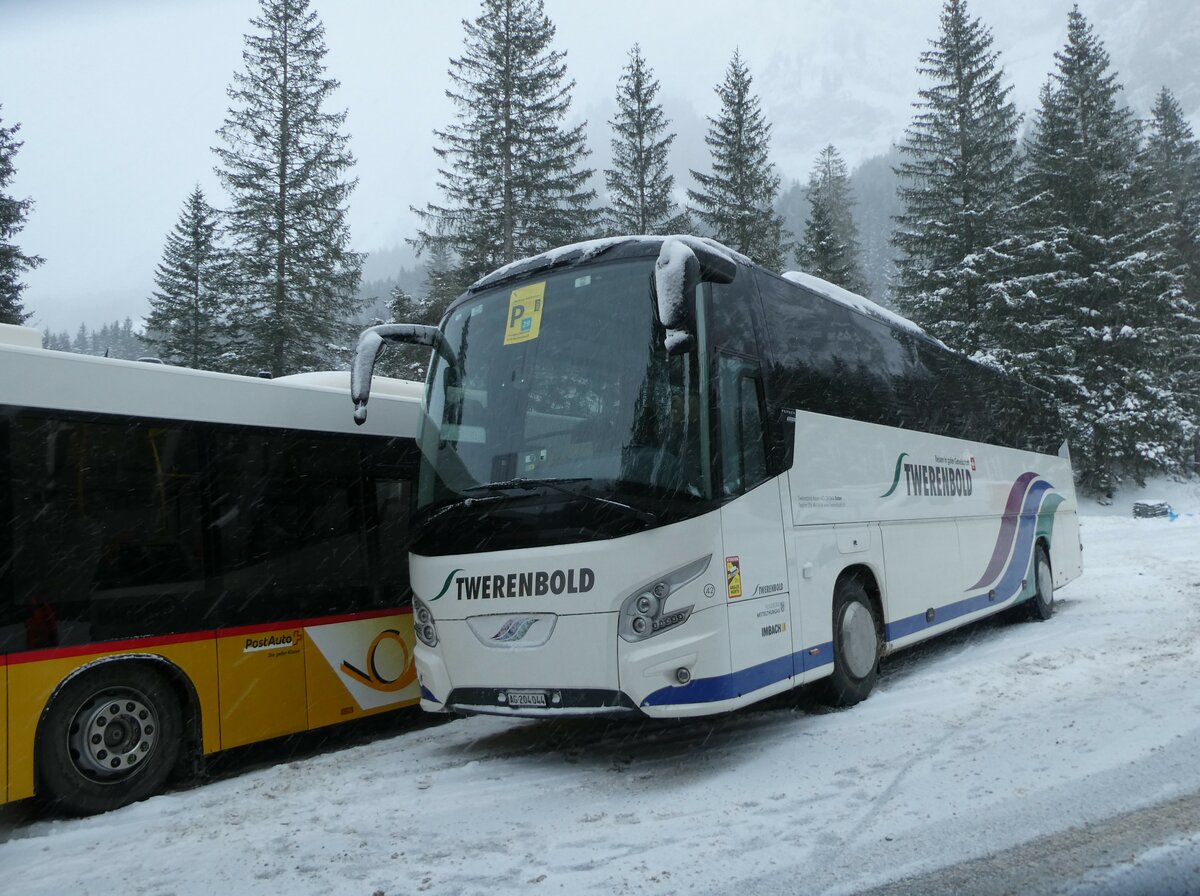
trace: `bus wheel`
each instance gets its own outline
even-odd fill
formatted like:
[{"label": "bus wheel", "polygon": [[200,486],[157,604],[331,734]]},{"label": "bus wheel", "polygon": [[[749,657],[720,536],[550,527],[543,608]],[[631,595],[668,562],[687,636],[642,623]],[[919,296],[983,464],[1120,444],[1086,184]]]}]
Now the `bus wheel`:
[{"label": "bus wheel", "polygon": [[871,603],[861,582],[854,578],[847,578],[839,581],[835,589],[833,604],[833,638],[834,670],[832,675],[821,682],[823,701],[832,706],[849,707],[867,698],[875,683],[877,674],[880,646],[877,622]]},{"label": "bus wheel", "polygon": [[54,699],[40,725],[37,741],[37,767],[40,793],[47,803],[72,814],[89,814],[108,811],[148,797],[161,789],[176,764],[179,755],[182,727],[178,699],[163,677],[144,667],[128,662],[104,664],[69,681]]},{"label": "bus wheel", "polygon": [[1035,620],[1044,621],[1050,619],[1054,611],[1053,581],[1050,563],[1045,548],[1038,544],[1035,555],[1035,579],[1036,589],[1034,597],[1029,601],[1030,614]]}]

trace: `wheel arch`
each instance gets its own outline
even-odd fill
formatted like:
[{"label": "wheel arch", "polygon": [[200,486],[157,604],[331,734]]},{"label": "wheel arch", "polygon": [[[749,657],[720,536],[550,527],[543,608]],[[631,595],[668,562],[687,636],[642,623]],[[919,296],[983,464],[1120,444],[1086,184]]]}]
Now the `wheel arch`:
[{"label": "wheel arch", "polygon": [[33,769],[35,788],[40,780],[41,744],[45,720],[56,700],[70,683],[101,668],[121,664],[136,665],[149,669],[166,681],[177,698],[182,724],[179,764],[198,760],[202,752],[202,719],[198,694],[189,676],[175,663],[158,654],[121,654],[99,658],[74,669],[57,684],[46,701],[40,713],[34,738]]},{"label": "wheel arch", "polygon": [[835,590],[842,581],[848,579],[857,579],[863,587],[871,603],[881,645],[886,645],[886,627],[884,617],[882,597],[882,590],[875,572],[870,566],[864,563],[860,563],[845,567],[838,575],[834,584]]},{"label": "wheel arch", "polygon": [[1048,562],[1053,570],[1053,564],[1050,539],[1048,534],[1042,533],[1037,536],[1035,540],[1035,553],[1037,547],[1041,547],[1044,551]]}]

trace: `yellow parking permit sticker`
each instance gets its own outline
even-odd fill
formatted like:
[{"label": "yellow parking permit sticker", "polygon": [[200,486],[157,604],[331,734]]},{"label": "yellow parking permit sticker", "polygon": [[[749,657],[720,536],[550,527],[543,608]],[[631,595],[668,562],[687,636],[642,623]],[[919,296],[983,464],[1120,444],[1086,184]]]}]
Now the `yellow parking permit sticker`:
[{"label": "yellow parking permit sticker", "polygon": [[517,344],[537,339],[540,332],[540,324],[544,301],[545,281],[512,290],[503,345]]},{"label": "yellow parking permit sticker", "polygon": [[729,599],[734,599],[742,596],[742,583],[740,565],[740,560],[738,556],[725,557],[726,563],[727,591]]}]

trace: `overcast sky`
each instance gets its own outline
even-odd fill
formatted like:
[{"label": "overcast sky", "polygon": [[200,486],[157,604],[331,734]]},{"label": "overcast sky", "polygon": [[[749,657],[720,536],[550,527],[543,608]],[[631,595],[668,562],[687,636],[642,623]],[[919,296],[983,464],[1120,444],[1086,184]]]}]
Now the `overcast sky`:
[{"label": "overcast sky", "polygon": [[[251,0],[0,0],[0,118],[5,126],[22,123],[13,193],[37,203],[18,241],[24,251],[45,256],[46,264],[29,275],[23,301],[34,326],[69,331],[146,313],[155,265],[189,191],[198,182],[217,207],[226,201],[215,178],[213,146],[229,105],[225,90],[240,67],[244,35],[259,3]],[[662,84],[662,97],[679,135],[673,165],[684,188],[687,168],[707,169],[704,116],[717,113],[715,90],[736,47],[746,59],[775,131],[774,157],[786,182],[806,178],[818,149],[832,141],[851,164],[886,150],[904,131],[920,81],[914,70],[919,54],[937,33],[941,0],[602,0],[546,0],[546,11],[558,28],[555,47],[567,51],[568,75],[577,81],[572,117],[589,120],[594,167],[606,165],[615,83],[635,40]],[[346,109],[359,185],[350,202],[353,247],[367,252],[398,246],[416,227],[408,207],[436,199],[432,131],[451,122],[454,110],[445,96],[447,60],[462,53],[462,20],[479,14],[476,0],[312,0],[326,27],[328,72],[342,82],[335,106]],[[1019,105],[1030,110],[1065,38],[1068,0],[972,0],[969,9],[992,28]],[[1080,4],[1120,64],[1122,48],[1146,28],[1152,11],[1170,6],[1177,18],[1168,36],[1199,32],[1194,0],[1086,0]],[[1197,82],[1196,54],[1160,53],[1164,80],[1178,91]]]}]

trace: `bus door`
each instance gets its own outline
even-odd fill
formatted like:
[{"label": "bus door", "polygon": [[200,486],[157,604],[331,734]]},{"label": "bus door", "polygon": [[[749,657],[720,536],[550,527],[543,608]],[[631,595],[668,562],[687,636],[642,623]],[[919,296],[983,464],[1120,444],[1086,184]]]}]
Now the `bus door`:
[{"label": "bus door", "polygon": [[722,353],[718,357],[718,375],[721,472],[721,487],[726,500],[721,511],[733,681],[737,696],[789,679],[793,673],[793,620],[789,590],[779,478],[768,476],[766,454],[765,409],[761,370],[757,359]]}]

